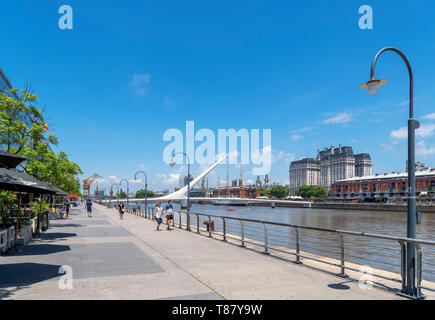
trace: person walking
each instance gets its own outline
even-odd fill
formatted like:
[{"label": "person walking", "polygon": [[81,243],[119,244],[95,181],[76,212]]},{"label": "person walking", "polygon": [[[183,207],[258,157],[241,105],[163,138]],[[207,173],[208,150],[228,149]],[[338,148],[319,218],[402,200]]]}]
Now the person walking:
[{"label": "person walking", "polygon": [[65,208],[65,213],[66,219],[69,215],[70,209],[70,205],[71,205],[68,199],[66,197],[65,200],[64,204]]},{"label": "person walking", "polygon": [[169,227],[171,227],[171,222],[173,227],[174,225],[174,212],[172,204],[172,200],[169,200],[168,203],[165,208],[165,213],[167,220],[167,230],[173,230]]},{"label": "person walking", "polygon": [[162,220],[163,212],[163,208],[161,206],[161,202],[158,202],[155,208],[155,213],[154,215],[157,221],[157,231],[159,231],[160,225],[162,223],[163,219]]},{"label": "person walking", "polygon": [[89,198],[86,203],[86,206],[89,219],[90,218],[92,217],[92,202]]},{"label": "person walking", "polygon": [[120,218],[122,221],[123,217],[125,210],[124,202],[122,200],[119,204],[118,210],[119,210]]}]

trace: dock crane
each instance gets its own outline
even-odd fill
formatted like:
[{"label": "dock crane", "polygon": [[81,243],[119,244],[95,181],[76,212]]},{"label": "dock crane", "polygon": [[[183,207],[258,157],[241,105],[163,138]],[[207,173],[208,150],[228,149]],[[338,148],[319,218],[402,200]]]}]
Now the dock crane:
[{"label": "dock crane", "polygon": [[94,173],[93,175],[83,180],[83,189],[85,194],[89,199],[91,195],[90,192],[90,187],[93,182],[96,181],[96,192],[98,196],[98,179],[103,177],[97,173]]}]

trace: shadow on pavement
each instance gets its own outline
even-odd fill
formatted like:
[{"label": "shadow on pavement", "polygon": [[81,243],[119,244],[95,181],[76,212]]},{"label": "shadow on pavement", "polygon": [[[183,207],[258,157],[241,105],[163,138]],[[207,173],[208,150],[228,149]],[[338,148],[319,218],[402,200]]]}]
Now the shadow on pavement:
[{"label": "shadow on pavement", "polygon": [[78,235],[75,233],[67,233],[56,232],[52,233],[45,233],[41,235],[40,239],[43,240],[51,240],[65,238],[71,237],[75,237]]},{"label": "shadow on pavement", "polygon": [[[6,264],[0,265],[0,288],[4,288],[20,286],[28,286],[33,284],[39,282],[57,277],[62,275],[64,273],[59,273],[60,265],[54,265],[34,263],[18,263],[14,264]],[[0,290],[0,298],[13,294],[13,290]]]},{"label": "shadow on pavement", "polygon": [[84,227],[87,225],[74,223],[62,224],[50,223],[50,228],[65,227]]},{"label": "shadow on pavement", "polygon": [[70,246],[65,245],[45,244],[37,244],[33,245],[26,245],[22,251],[16,251],[8,255],[11,256],[19,256],[40,255],[46,255],[71,250]]}]

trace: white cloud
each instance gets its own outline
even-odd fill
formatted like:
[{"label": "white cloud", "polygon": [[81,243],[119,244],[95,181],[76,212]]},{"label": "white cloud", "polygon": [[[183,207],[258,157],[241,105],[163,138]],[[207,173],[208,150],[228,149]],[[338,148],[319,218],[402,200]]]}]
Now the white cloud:
[{"label": "white cloud", "polygon": [[160,182],[166,185],[171,185],[178,184],[179,180],[180,174],[176,173],[169,173],[169,175],[160,173],[155,175],[160,179]]},{"label": "white cloud", "polygon": [[295,142],[302,139],[304,137],[301,135],[295,134],[293,135],[292,135],[290,139],[291,139],[292,142]]},{"label": "white cloud", "polygon": [[[420,137],[421,138],[425,138],[431,136],[435,133],[435,124],[421,124],[420,128],[416,130],[416,136]],[[402,127],[402,128],[395,130],[391,131],[391,134],[390,134],[393,139],[406,139],[408,135],[408,128],[406,127]]]},{"label": "white cloud", "polygon": [[435,113],[430,113],[432,114],[429,114],[423,117],[423,119],[428,119],[435,120]]},{"label": "white cloud", "polygon": [[430,156],[435,154],[435,147],[430,147],[429,149],[426,145],[425,141],[421,140],[423,141],[419,141],[416,146],[416,154],[420,156]]},{"label": "white cloud", "polygon": [[143,74],[133,74],[132,80],[128,83],[129,87],[130,87],[134,90],[136,94],[142,96],[147,94],[148,92],[148,85],[150,81],[150,74],[146,74],[142,73]]},{"label": "white cloud", "polygon": [[342,112],[340,113],[339,113],[335,116],[331,118],[326,119],[321,123],[325,124],[337,124],[341,123],[344,124],[349,123],[352,119],[352,114],[346,112]]}]

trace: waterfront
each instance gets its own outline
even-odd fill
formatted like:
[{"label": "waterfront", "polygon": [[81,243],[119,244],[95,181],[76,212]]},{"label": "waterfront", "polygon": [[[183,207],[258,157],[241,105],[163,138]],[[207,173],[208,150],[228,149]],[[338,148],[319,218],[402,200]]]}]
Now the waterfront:
[{"label": "waterfront", "polygon": [[[273,209],[266,207],[233,207],[192,204],[191,212],[283,223],[304,226],[365,232],[402,237],[406,237],[406,213],[385,211],[337,210],[302,208],[277,208]],[[357,236],[345,236],[346,261],[362,265],[366,265],[400,274],[400,247],[398,242],[389,241]],[[337,234],[301,230],[300,235],[301,250],[319,255],[338,259],[340,250]],[[292,229],[280,227],[268,226],[269,243],[294,249],[295,245],[295,234]],[[435,282],[435,248],[428,246],[422,246],[423,258],[423,279]],[[435,240],[435,215],[430,213],[422,213],[422,224],[417,226],[417,239]],[[263,229],[257,224],[249,224],[245,224],[245,237],[263,241]],[[240,224],[236,221],[227,220],[227,232],[240,236]],[[222,227],[221,219],[214,219],[216,231],[220,231]],[[203,227],[204,217],[201,217],[201,226]],[[191,223],[195,225],[195,218]],[[178,224],[178,215],[175,220]]]}]

